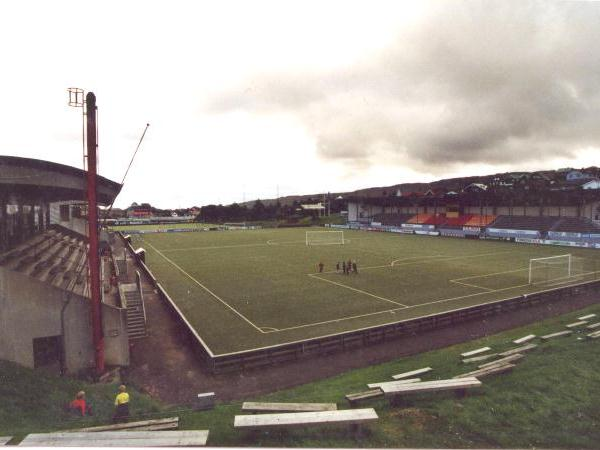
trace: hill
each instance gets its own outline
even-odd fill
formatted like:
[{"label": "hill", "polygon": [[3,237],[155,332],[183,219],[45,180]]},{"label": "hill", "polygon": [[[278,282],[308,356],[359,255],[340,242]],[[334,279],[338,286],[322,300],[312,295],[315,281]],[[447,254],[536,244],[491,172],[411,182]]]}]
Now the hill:
[{"label": "hill", "polygon": [[[510,172],[443,179],[431,182],[413,183],[401,183],[389,186],[369,187],[347,192],[316,193],[301,195],[296,195],[260,200],[267,206],[278,202],[283,205],[290,205],[296,202],[300,203],[321,201],[328,195],[332,198],[341,197],[377,197],[395,195],[397,191],[404,193],[416,192],[423,193],[430,189],[443,189],[447,191],[458,191],[472,183],[490,184],[499,180],[508,180],[526,176],[539,175],[556,182],[563,180],[567,171],[576,169],[566,168],[562,169],[530,172]],[[595,166],[578,169],[582,172],[594,177],[600,177],[600,168]],[[240,203],[252,208],[255,200]]]}]

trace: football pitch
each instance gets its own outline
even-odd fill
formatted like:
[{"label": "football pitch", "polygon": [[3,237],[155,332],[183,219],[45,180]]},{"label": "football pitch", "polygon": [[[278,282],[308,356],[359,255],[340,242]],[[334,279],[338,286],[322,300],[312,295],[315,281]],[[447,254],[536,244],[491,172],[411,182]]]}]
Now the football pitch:
[{"label": "football pitch", "polygon": [[[146,251],[146,263],[189,322],[215,355],[270,346],[429,315],[597,279],[600,271],[600,252],[595,250],[490,241],[344,230],[344,245],[305,245],[305,231],[316,229],[291,228],[281,229],[144,234],[132,236],[134,248],[143,247]],[[570,276],[562,262],[536,269],[533,283],[529,283],[529,261],[533,259],[566,254],[572,255]],[[358,273],[344,274],[336,271],[336,262],[350,259],[357,262]],[[324,264],[323,273],[318,272],[319,261]]]}]

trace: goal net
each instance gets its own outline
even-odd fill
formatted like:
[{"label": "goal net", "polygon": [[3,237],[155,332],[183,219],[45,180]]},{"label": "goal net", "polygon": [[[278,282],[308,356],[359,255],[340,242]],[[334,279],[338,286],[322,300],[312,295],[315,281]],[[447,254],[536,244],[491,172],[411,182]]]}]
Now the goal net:
[{"label": "goal net", "polygon": [[573,262],[572,254],[565,254],[556,256],[530,259],[529,264],[529,284],[533,284],[550,281],[569,278],[576,272]]},{"label": "goal net", "polygon": [[344,238],[343,231],[306,231],[306,245],[317,245],[340,244],[344,244]]}]

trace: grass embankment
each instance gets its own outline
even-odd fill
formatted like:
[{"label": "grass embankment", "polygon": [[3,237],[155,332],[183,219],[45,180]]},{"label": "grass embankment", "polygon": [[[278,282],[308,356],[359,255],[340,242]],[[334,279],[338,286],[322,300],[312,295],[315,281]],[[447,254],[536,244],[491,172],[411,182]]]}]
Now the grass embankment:
[{"label": "grass embankment", "polygon": [[[0,436],[7,435],[21,437],[29,433],[46,432],[106,424],[110,423],[114,408],[114,401],[118,384],[90,384],[83,381],[66,377],[59,377],[19,366],[13,363],[0,360]],[[131,399],[131,415],[138,417],[142,420],[152,418],[167,410],[158,401],[129,388]],[[88,401],[92,406],[94,415],[83,418],[64,410],[64,404],[72,400],[79,390],[84,390]]]},{"label": "grass embankment", "polygon": [[[526,356],[511,373],[482,379],[484,386],[459,400],[451,392],[412,396],[401,406],[392,407],[384,400],[366,402],[363,407],[374,407],[380,418],[363,437],[355,439],[345,427],[315,428],[265,432],[254,434],[233,430],[233,416],[240,413],[240,402],[220,404],[213,410],[203,412],[179,411],[181,429],[210,429],[209,446],[397,447],[542,447],[597,448],[600,437],[600,346],[599,340],[588,340],[582,330],[573,335],[546,342],[533,341],[540,345]],[[470,342],[342,374],[332,378],[248,400],[308,402],[337,402],[340,409],[348,407],[343,397],[347,393],[366,390],[366,383],[390,380],[393,374],[428,366],[435,370],[423,376],[424,380],[448,378],[475,368],[461,363],[460,353],[488,345],[496,352],[515,347],[511,341],[527,334],[541,335],[565,329],[564,325],[585,314],[597,313],[600,321],[600,304],[573,313]],[[98,409],[94,421],[109,421],[115,387],[104,385],[87,386],[77,381],[40,376],[32,371],[2,362],[0,366],[0,435],[47,431],[88,425],[81,422],[69,424],[59,405],[82,387]],[[133,394],[134,414],[152,413],[155,418],[161,406],[140,394]],[[171,415],[163,409],[164,416]]]},{"label": "grass embankment", "polygon": [[[381,419],[369,427],[370,431],[364,438],[355,439],[342,427],[327,429],[302,429],[253,435],[233,430],[233,416],[240,413],[240,403],[219,405],[214,411],[182,415],[182,427],[210,429],[209,444],[234,446],[379,447],[546,447],[597,448],[600,441],[600,406],[597,400],[600,395],[600,341],[588,340],[582,330],[571,336],[539,343],[538,348],[530,351],[511,373],[482,379],[483,387],[458,400],[451,392],[411,396],[404,406],[392,407],[384,400],[365,402],[363,407],[374,407]],[[489,345],[495,352],[517,347],[511,341],[528,334],[541,335],[564,330],[564,325],[585,314],[597,313],[600,321],[600,306],[594,306],[567,315],[474,341],[342,374],[333,378],[260,397],[256,400],[308,402],[337,402],[339,408],[348,408],[344,394],[366,390],[366,383],[391,380],[391,375],[427,366],[435,369],[422,380],[444,379],[475,369],[474,365],[466,365],[461,362],[460,353]]]}]

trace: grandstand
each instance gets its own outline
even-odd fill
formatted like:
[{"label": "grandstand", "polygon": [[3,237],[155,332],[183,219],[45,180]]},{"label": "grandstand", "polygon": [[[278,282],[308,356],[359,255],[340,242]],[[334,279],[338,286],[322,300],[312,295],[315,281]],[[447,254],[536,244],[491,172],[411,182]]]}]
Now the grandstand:
[{"label": "grandstand", "polygon": [[[86,172],[69,166],[34,159],[0,156],[0,275],[0,358],[31,367],[41,367],[61,373],[74,373],[94,366],[94,352],[90,322],[90,290],[87,255],[88,246],[85,196],[86,188]],[[127,310],[121,301],[117,287],[111,286],[112,266],[108,237],[104,233],[102,268],[104,279],[102,310],[106,363],[114,365],[127,365],[129,361],[129,337],[127,331]],[[97,177],[97,192],[99,203],[110,204],[121,189],[120,185],[102,177]]]},{"label": "grandstand", "polygon": [[412,214],[385,213],[387,214],[376,214],[373,218],[373,222],[377,222],[384,226],[400,226],[408,221],[413,215]]},{"label": "grandstand", "polygon": [[501,215],[496,218],[496,220],[488,226],[499,229],[526,230],[534,230],[543,233],[549,230],[557,223],[560,218],[559,217],[545,216],[515,216]]},{"label": "grandstand", "polygon": [[550,231],[561,232],[584,233],[593,233],[600,234],[600,224],[592,221],[591,219],[579,217],[562,217],[551,227]]}]

